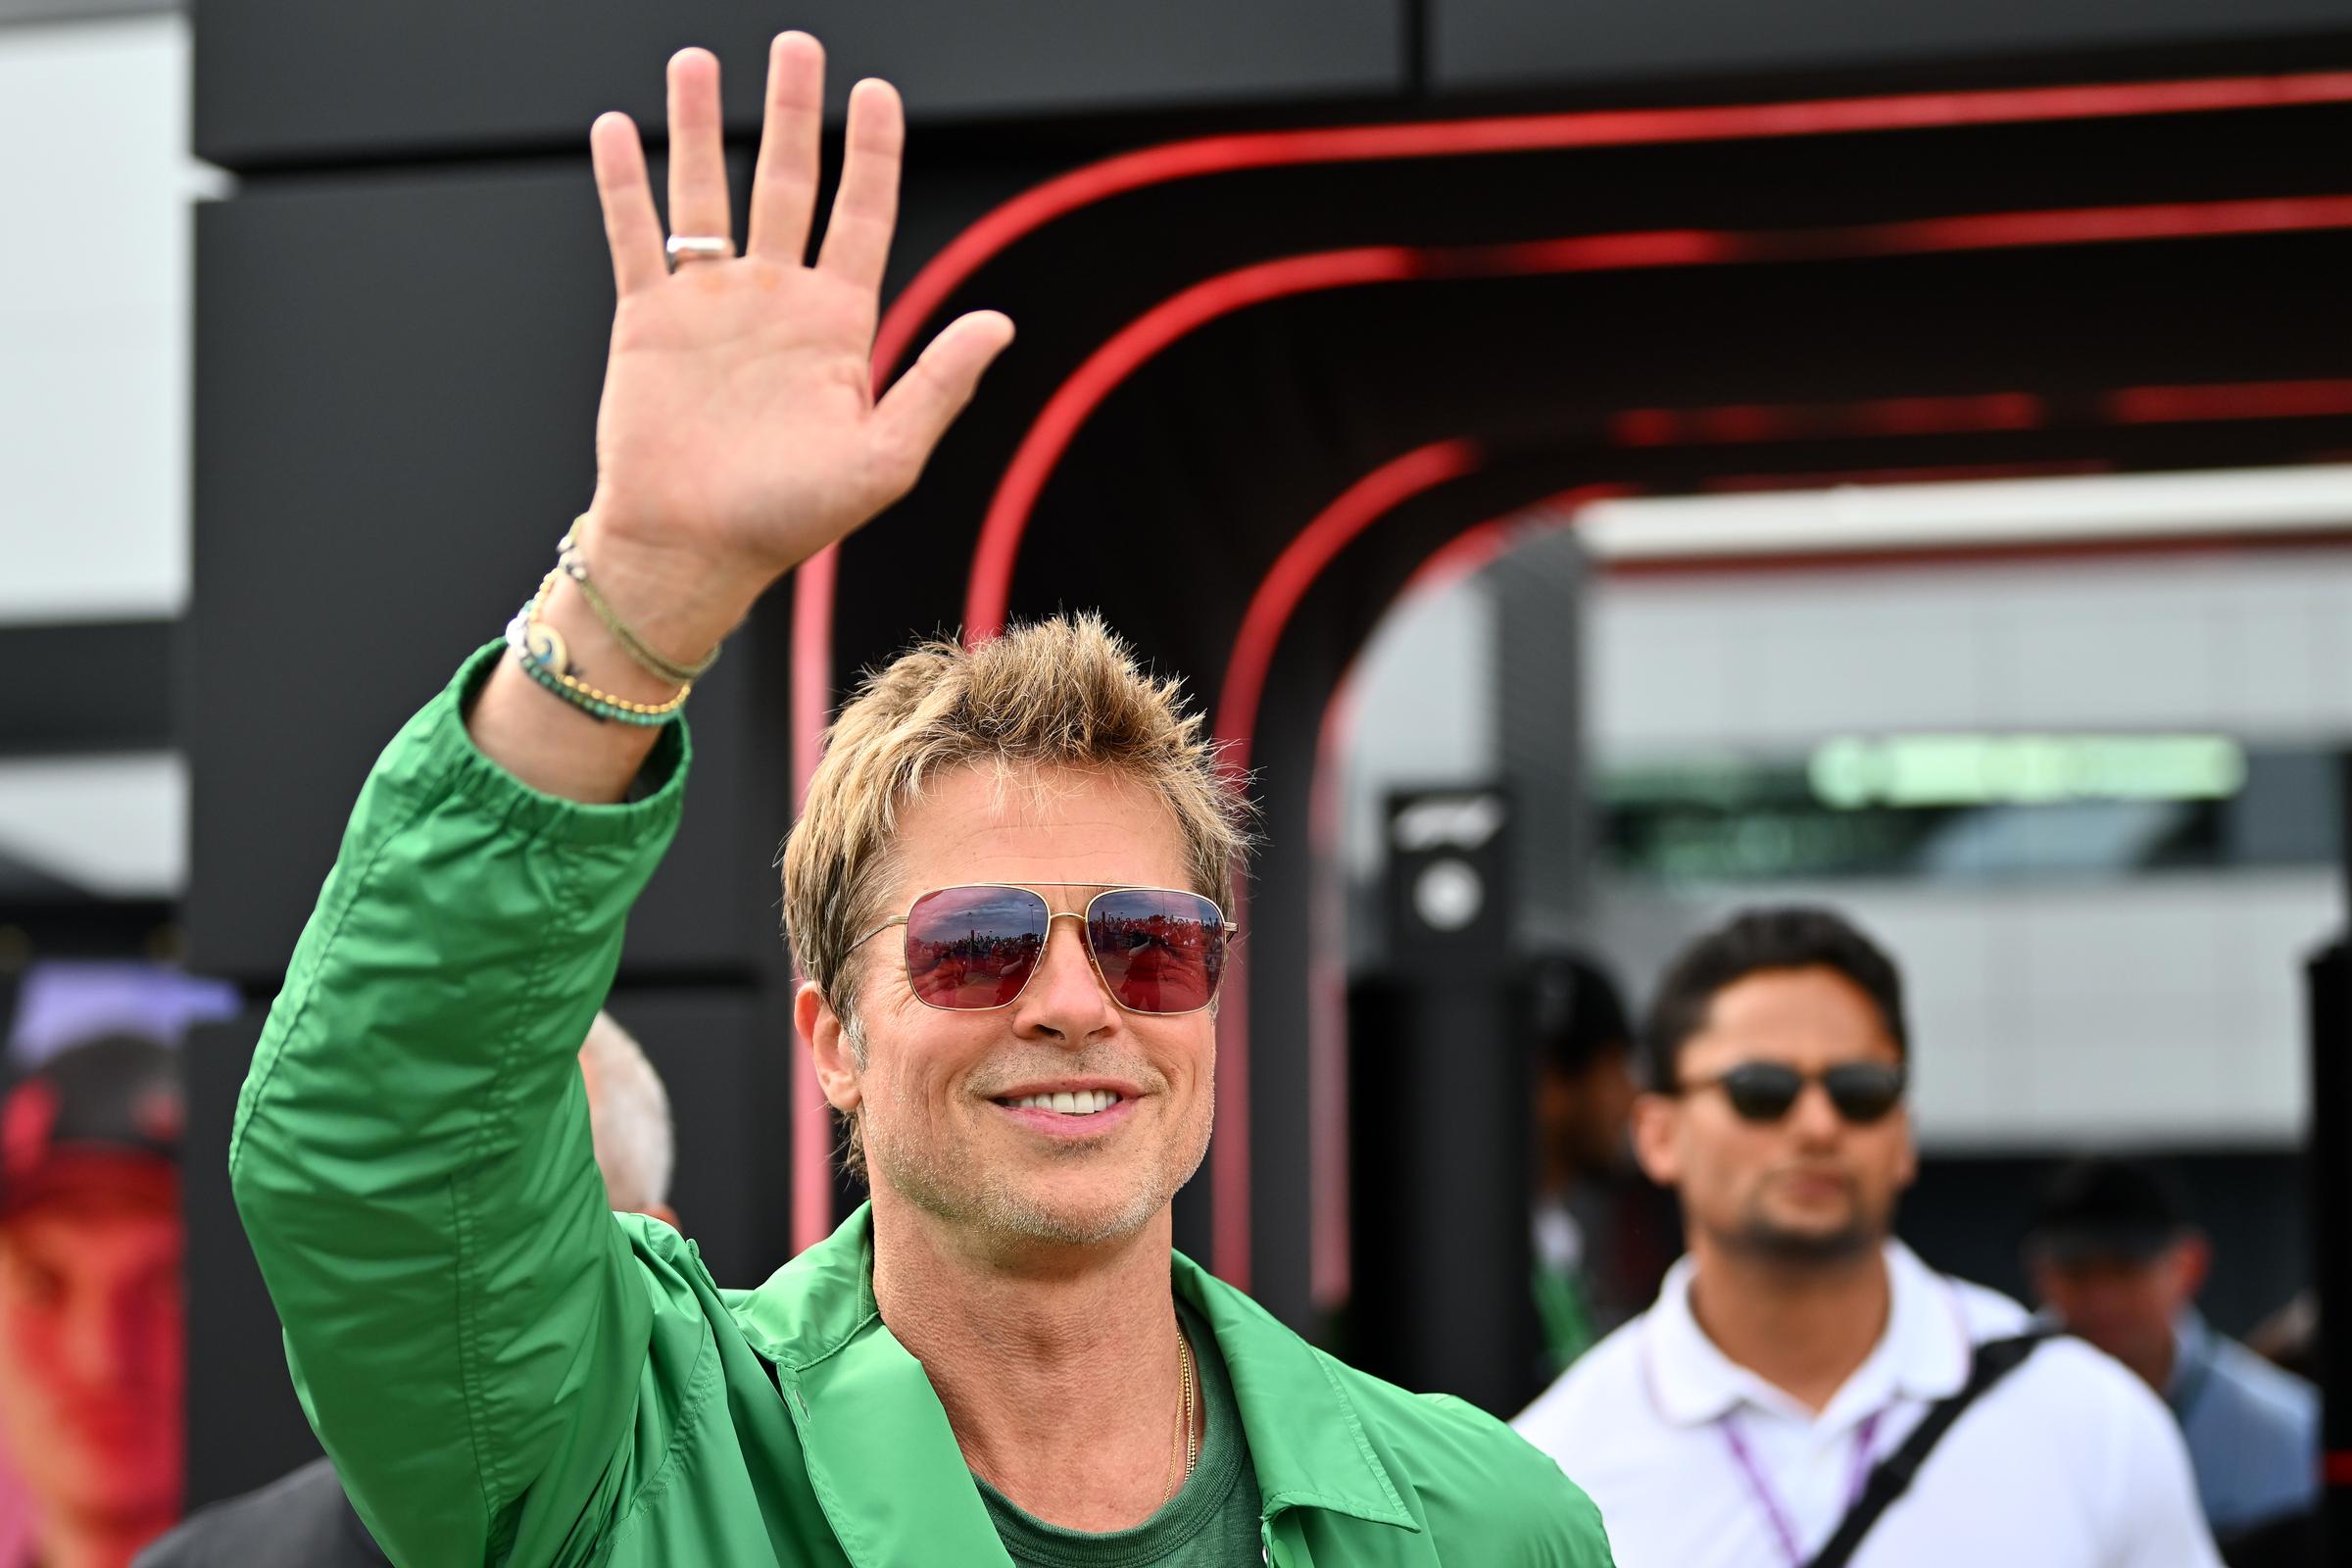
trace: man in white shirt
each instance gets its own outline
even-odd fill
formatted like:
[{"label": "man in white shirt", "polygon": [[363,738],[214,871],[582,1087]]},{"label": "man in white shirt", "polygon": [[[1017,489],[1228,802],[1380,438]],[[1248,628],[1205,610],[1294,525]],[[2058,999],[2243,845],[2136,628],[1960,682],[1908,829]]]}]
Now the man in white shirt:
[{"label": "man in white shirt", "polygon": [[[1652,1307],[1594,1348],[1517,1419],[1518,1430],[1560,1461],[1602,1508],[1620,1568],[1807,1568],[1818,1561],[1880,1465],[1970,1379],[1979,1347],[2025,1333],[2029,1314],[1997,1294],[1936,1274],[1890,1235],[1895,1202],[1916,1172],[1916,1149],[1903,1102],[1908,1058],[1898,972],[1886,955],[1838,915],[1814,908],[1750,911],[1691,945],[1662,980],[1646,1041],[1651,1091],[1636,1105],[1635,1149],[1646,1174],[1681,1197],[1689,1246]],[[2077,1341],[2040,1342],[1962,1411],[1846,1558],[1856,1568],[2206,1568],[2217,1563],[2179,1433],[2152,1392],[2118,1364]]]}]

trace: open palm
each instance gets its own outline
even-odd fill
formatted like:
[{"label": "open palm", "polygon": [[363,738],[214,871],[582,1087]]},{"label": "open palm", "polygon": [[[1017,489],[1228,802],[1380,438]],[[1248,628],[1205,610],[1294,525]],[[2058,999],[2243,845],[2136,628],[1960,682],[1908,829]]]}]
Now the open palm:
[{"label": "open palm", "polygon": [[[1012,329],[1004,317],[981,312],[952,323],[878,403],[870,395],[870,357],[881,278],[895,223],[904,122],[896,93],[882,81],[860,81],[851,98],[842,179],[816,265],[804,266],[817,187],[824,57],[814,38],[786,32],[772,46],[762,138],[752,190],[748,239],[741,258],[681,261],[671,272],[635,125],[618,113],[600,118],[590,139],[619,297],[598,427],[599,487],[591,512],[592,549],[676,557],[762,583],[853,530],[905,492]],[[731,236],[720,124],[717,60],[703,50],[685,50],[669,63],[670,220],[678,236]]]}]

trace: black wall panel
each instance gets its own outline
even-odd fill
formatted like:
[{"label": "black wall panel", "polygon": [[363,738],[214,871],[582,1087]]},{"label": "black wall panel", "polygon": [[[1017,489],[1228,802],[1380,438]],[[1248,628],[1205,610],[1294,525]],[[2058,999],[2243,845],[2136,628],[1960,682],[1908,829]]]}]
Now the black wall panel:
[{"label": "black wall panel", "polygon": [[[190,926],[194,966],[266,984],[280,970],[328,866],[361,779],[385,741],[476,646],[493,637],[552,564],[556,540],[593,489],[593,426],[612,292],[587,169],[567,163],[546,171],[472,169],[427,180],[390,178],[282,187],[200,210],[194,579],[181,715],[194,777]],[[635,914],[625,964],[634,972],[745,973],[779,963],[772,854],[790,818],[784,770],[782,594],[737,638],[693,702],[696,770],[680,839]]]},{"label": "black wall panel", "polygon": [[1883,0],[1609,0],[1600,4],[1563,5],[1535,0],[1431,0],[1428,25],[1428,84],[1438,91],[1594,84],[1651,78],[1802,72],[2041,54],[2132,51],[2328,34],[2341,38],[2352,25],[2342,0],[1976,0],[1970,4],[1889,4]]},{"label": "black wall panel", "polygon": [[558,10],[466,0],[412,0],[408,5],[285,5],[282,0],[207,0],[197,8],[196,146],[200,156],[225,166],[374,158],[405,152],[560,146],[579,140],[596,113],[620,107],[650,126],[662,123],[662,61],[685,44],[710,45],[726,63],[728,120],[740,129],[756,127],[766,40],[785,26],[807,28],[826,42],[835,102],[859,75],[882,74],[902,87],[913,116],[936,120],[1042,116],[1401,92],[1406,82],[1404,0],[806,0],[791,6],[583,0]]},{"label": "black wall panel", "polygon": [[171,676],[178,627],[172,620],[52,622],[0,626],[0,662],[34,675],[0,692],[0,756],[79,753],[165,748],[172,743]]}]

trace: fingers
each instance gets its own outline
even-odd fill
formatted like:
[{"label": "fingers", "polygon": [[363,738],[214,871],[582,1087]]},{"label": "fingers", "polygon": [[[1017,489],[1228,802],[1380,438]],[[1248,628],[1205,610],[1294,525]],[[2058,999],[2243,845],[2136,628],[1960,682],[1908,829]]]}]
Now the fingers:
[{"label": "fingers", "polygon": [[787,31],[771,44],[762,133],[751,193],[747,252],[797,266],[805,256],[818,182],[824,58],[820,44],[807,32]]},{"label": "fingers", "polygon": [[970,400],[985,369],[1013,338],[1013,323],[1001,313],[983,311],[961,317],[943,330],[877,405],[873,416],[882,475],[894,496],[909,488],[950,425]]},{"label": "fingers", "polygon": [[672,235],[731,236],[720,117],[718,61],[707,50],[688,47],[671,58],[667,73],[667,104],[669,138],[669,221]]},{"label": "fingers", "polygon": [[856,84],[850,99],[842,175],[816,267],[871,291],[879,290],[895,225],[904,135],[903,112],[897,92],[886,82],[871,78]]},{"label": "fingers", "polygon": [[644,154],[634,123],[624,114],[609,113],[596,120],[591,130],[592,161],[618,294],[625,296],[662,278],[666,271],[662,233],[651,192]]}]

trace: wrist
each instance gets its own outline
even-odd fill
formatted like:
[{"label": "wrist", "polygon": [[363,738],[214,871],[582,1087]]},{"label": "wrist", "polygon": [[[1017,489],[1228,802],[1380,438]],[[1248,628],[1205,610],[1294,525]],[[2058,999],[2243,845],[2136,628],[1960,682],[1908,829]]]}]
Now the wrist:
[{"label": "wrist", "polygon": [[702,547],[645,538],[593,506],[573,526],[572,538],[606,602],[646,644],[682,665],[701,662],[742,622],[762,594],[783,574],[781,569],[741,557],[721,557]]}]

